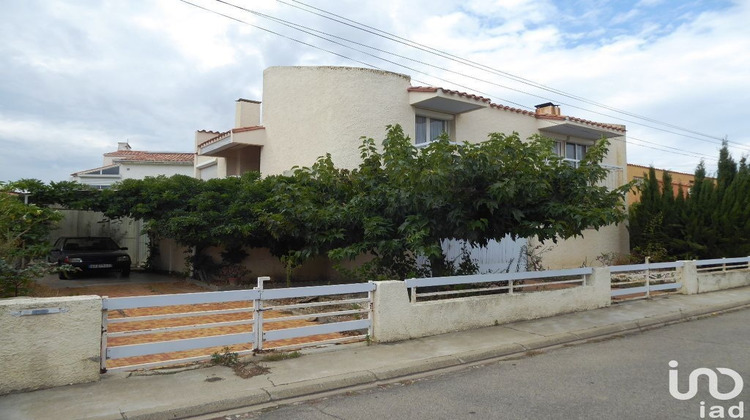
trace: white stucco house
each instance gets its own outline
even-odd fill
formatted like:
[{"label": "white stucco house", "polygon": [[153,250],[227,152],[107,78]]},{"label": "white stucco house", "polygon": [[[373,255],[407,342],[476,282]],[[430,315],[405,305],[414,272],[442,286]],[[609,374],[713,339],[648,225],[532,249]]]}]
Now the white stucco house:
[{"label": "white stucco house", "polygon": [[[537,105],[534,112],[493,103],[489,99],[469,93],[429,86],[412,86],[410,76],[390,72],[361,68],[339,67],[272,67],[264,70],[262,101],[241,100],[236,101],[235,128],[222,132],[201,130],[196,132],[194,177],[202,179],[240,175],[248,171],[260,171],[263,175],[280,174],[295,166],[311,166],[319,156],[329,153],[338,167],[355,168],[360,162],[359,147],[362,135],[379,140],[384,137],[387,125],[400,124],[416,145],[425,144],[446,131],[453,141],[481,142],[492,132],[518,132],[523,139],[538,133],[555,139],[558,152],[573,164],[582,158],[586,148],[602,137],[610,138],[610,151],[604,162],[611,170],[607,185],[613,187],[626,183],[626,131],[623,125],[600,123],[563,115],[558,106],[550,103]],[[595,263],[595,258],[605,252],[627,253],[629,240],[625,226],[618,225],[584,233],[584,237],[551,244],[543,256],[545,267],[563,268]],[[534,239],[529,237],[529,245],[535,245]]]},{"label": "white stucco house", "polygon": [[168,177],[177,174],[189,176],[193,176],[194,170],[194,153],[154,152],[132,150],[128,142],[119,142],[117,151],[103,154],[103,163],[101,167],[81,171],[71,174],[71,180],[101,189],[105,189],[117,182],[127,179],[141,179],[163,175]]}]

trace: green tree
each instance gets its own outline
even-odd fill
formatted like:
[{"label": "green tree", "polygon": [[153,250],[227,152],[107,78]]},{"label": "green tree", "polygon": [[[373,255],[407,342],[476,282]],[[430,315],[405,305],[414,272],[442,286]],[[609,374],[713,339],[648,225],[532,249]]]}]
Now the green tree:
[{"label": "green tree", "polygon": [[99,199],[100,196],[99,191],[87,185],[70,181],[52,182],[48,185],[37,179],[22,179],[11,183],[11,184],[16,191],[23,191],[28,197],[28,202],[40,206],[62,205],[70,209],[78,209],[85,210],[95,208],[100,206]]},{"label": "green tree", "polygon": [[40,259],[49,251],[48,238],[49,232],[60,219],[61,215],[45,206],[39,206],[32,204],[24,204],[23,199],[12,192],[16,189],[13,183],[0,187],[0,297],[17,296],[27,294],[33,281],[37,278],[51,271],[52,267]]},{"label": "green tree", "polygon": [[[352,171],[336,168],[329,155],[322,157],[309,168],[294,168],[293,174],[261,177],[255,172],[242,177],[204,181],[182,176],[126,180],[107,191],[85,195],[85,200],[69,194],[71,185],[34,186],[48,202],[70,203],[100,211],[113,218],[126,216],[146,221],[151,238],[172,238],[199,251],[214,244],[233,249],[240,247],[267,247],[291,269],[310,258],[323,255],[340,260],[366,255],[373,257],[368,266],[371,275],[398,279],[431,271],[434,276],[450,271],[440,246],[444,239],[462,239],[475,246],[506,237],[536,237],[543,241],[563,239],[624,220],[623,196],[631,185],[609,190],[601,184],[608,172],[600,164],[609,149],[606,138],[594,144],[579,165],[570,165],[552,152],[553,141],[536,135],[524,142],[515,134],[493,133],[485,142],[454,144],[446,136],[422,148],[415,147],[400,126],[391,126],[380,148],[373,139],[363,139],[360,165]],[[424,256],[430,263],[418,264]]]},{"label": "green tree", "polygon": [[445,264],[440,244],[443,239],[464,239],[473,245],[486,245],[490,239],[500,240],[507,235],[515,237],[537,237],[543,241],[582,235],[585,229],[595,229],[625,220],[622,198],[630,185],[610,191],[599,184],[608,174],[599,164],[606,154],[608,143],[603,139],[591,148],[578,168],[568,164],[552,152],[552,140],[536,136],[523,142],[516,133],[509,135],[494,133],[485,142],[456,144],[444,137],[421,149],[415,147],[399,126],[389,127],[381,153],[372,139],[366,139],[361,147],[362,163],[351,175],[355,196],[343,207],[348,219],[356,221],[355,233],[350,235],[354,241],[346,246],[332,250],[331,255],[337,258],[351,258],[363,254],[373,255],[374,274],[396,279],[419,274],[420,268],[415,264],[419,255],[428,257],[433,274],[438,275]]},{"label": "green tree", "polygon": [[[670,197],[671,193],[667,187],[658,193],[652,169],[642,187],[642,200],[630,208],[631,250],[637,254],[660,253],[672,258],[709,258],[745,256],[750,253],[750,175],[746,158],[742,158],[738,164],[731,156],[725,141],[719,154],[716,180],[707,176],[704,161],[696,167],[694,182],[686,198],[680,189],[676,198]],[[672,181],[665,174],[664,185]]]},{"label": "green tree", "polygon": [[668,254],[665,245],[666,238],[663,230],[664,215],[663,210],[664,202],[654,167],[650,167],[648,173],[644,173],[644,177],[637,187],[640,192],[640,201],[632,205],[629,210],[629,229],[632,252],[635,258],[640,259],[647,256],[656,261],[667,258]]}]

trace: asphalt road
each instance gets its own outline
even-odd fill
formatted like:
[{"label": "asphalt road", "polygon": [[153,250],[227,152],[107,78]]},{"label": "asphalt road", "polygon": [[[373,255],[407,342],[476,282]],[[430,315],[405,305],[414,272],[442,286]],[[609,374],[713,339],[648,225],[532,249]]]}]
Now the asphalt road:
[{"label": "asphalt road", "polygon": [[[676,419],[731,418],[740,414],[750,419],[750,309],[693,321],[677,324],[639,334],[557,349],[541,354],[533,354],[460,370],[309,401],[254,412],[224,415],[216,418],[237,419],[567,419]],[[683,401],[672,397],[669,390],[669,362],[678,361],[678,391],[688,391],[688,377],[693,369],[725,367],[738,372],[744,380],[745,385],[740,395],[727,401],[717,400],[710,394],[705,376],[698,381],[698,393],[693,399]],[[736,385],[730,377],[719,374],[718,391],[728,394]]]}]

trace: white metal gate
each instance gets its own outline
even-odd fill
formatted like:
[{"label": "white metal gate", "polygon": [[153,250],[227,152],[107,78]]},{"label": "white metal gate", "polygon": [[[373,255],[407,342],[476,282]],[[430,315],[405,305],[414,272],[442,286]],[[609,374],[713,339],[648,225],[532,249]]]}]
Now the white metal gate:
[{"label": "white metal gate", "polygon": [[649,298],[653,292],[673,292],[679,290],[682,286],[677,275],[676,270],[684,265],[684,262],[653,263],[649,263],[647,258],[647,263],[643,264],[616,266],[610,266],[611,296],[614,299],[618,299]]},{"label": "white metal gate", "polygon": [[[265,342],[346,332],[356,332],[341,338],[315,339],[293,347],[302,347],[365,339],[372,334],[372,294],[376,285],[368,283],[276,289],[263,289],[263,283],[269,277],[260,277],[258,287],[248,290],[112,298],[104,297],[102,315],[101,371],[117,369],[123,370],[197,361],[209,358],[210,354],[169,360],[129,364],[108,369],[106,361],[201,349],[238,345],[244,345],[248,349],[236,353],[245,354],[263,350]],[[333,321],[293,327],[275,327],[270,324],[300,320],[319,320],[324,317]],[[180,339],[162,339],[157,335],[191,332],[206,336]],[[121,337],[135,337],[144,342],[124,345],[112,345],[112,341]],[[236,333],[211,333],[225,327],[239,327],[243,331]],[[140,315],[134,311],[158,307],[163,313]],[[214,322],[211,317],[228,315],[238,319]],[[121,331],[111,331],[124,324],[134,326]],[[310,301],[289,303],[294,298],[305,298]],[[263,315],[272,310],[277,316],[269,318]],[[210,304],[222,304],[228,307],[210,307]],[[164,321],[164,325],[153,325],[155,321]],[[325,306],[334,310],[325,311]],[[355,334],[362,330],[365,334]],[[318,299],[325,296],[328,300]],[[301,310],[305,313],[293,313]]]}]

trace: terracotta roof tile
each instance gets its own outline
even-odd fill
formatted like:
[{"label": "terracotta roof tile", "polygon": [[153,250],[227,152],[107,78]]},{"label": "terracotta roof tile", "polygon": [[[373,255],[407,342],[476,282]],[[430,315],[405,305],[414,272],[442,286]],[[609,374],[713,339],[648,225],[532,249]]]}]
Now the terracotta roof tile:
[{"label": "terracotta roof tile", "polygon": [[194,158],[194,153],[182,153],[160,152],[134,151],[132,150],[124,150],[104,154],[104,156],[116,158],[113,161],[163,162],[193,162]]},{"label": "terracotta roof tile", "polygon": [[577,123],[599,127],[625,133],[625,126],[621,125],[601,123],[575,117],[565,116],[539,115],[534,111],[520,109],[504,105],[493,103],[490,99],[469,93],[445,89],[439,87],[419,86],[406,89],[410,92],[426,92],[435,93],[439,90],[445,93],[459,96],[483,102],[489,103],[490,107],[506,111],[518,113],[524,115],[534,116],[540,119],[569,120]]},{"label": "terracotta roof tile", "polygon": [[534,111],[530,111],[499,104],[494,103],[490,103],[490,107],[511,112],[519,113],[525,115],[534,115],[535,113]]},{"label": "terracotta roof tile", "polygon": [[592,125],[612,130],[622,132],[626,132],[626,129],[624,125],[620,125],[603,123],[587,120],[575,117],[565,117],[569,120],[583,124]]}]

